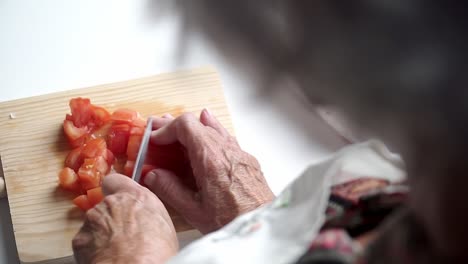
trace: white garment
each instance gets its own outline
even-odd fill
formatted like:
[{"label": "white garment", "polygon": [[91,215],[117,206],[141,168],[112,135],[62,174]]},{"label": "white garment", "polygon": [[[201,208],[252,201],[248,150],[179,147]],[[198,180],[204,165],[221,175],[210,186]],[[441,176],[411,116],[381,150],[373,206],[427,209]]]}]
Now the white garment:
[{"label": "white garment", "polygon": [[317,164],[311,166],[279,195],[272,203],[245,214],[237,218],[223,228],[191,243],[169,261],[170,264],[193,263],[291,263],[295,261],[305,252],[323,224],[325,219],[325,211],[329,195],[329,186],[363,176],[389,179],[392,182],[403,180],[405,176],[402,162],[398,155],[390,153],[384,145],[378,141],[372,140],[364,143],[349,146],[339,151],[332,156]]}]

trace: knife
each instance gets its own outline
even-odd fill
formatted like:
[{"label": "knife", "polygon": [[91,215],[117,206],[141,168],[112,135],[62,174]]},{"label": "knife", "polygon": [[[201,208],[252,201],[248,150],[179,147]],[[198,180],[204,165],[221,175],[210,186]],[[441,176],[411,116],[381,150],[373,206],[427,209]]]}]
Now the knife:
[{"label": "knife", "polygon": [[148,118],[146,127],[142,139],[139,149],[134,168],[132,176],[132,179],[136,181],[138,183],[140,180],[143,166],[148,148],[149,141],[152,130],[152,117]]}]

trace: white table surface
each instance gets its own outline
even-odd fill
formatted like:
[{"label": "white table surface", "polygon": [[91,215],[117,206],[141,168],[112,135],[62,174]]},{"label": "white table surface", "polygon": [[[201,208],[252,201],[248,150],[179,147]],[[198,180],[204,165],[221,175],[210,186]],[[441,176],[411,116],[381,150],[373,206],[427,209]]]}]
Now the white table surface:
[{"label": "white table surface", "polygon": [[[47,93],[119,81],[181,69],[212,65],[219,71],[238,140],[243,148],[258,158],[272,190],[277,194],[309,164],[344,146],[344,142],[312,112],[299,103],[286,87],[261,101],[255,94],[255,84],[236,70],[235,66],[229,65],[201,39],[196,36],[184,41],[187,48],[183,62],[177,60],[179,25],[178,17],[169,12],[158,14],[159,5],[153,5],[149,11],[149,1],[85,0],[80,1],[48,0],[37,1],[13,0],[0,0],[0,101],[4,101]],[[16,250],[6,198],[0,201],[0,263],[18,263]]]}]

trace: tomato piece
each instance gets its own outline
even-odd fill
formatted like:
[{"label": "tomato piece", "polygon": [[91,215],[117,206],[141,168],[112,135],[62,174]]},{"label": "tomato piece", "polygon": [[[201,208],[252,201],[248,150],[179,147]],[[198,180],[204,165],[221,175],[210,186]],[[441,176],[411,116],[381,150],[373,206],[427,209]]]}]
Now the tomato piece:
[{"label": "tomato piece", "polygon": [[65,120],[68,120],[73,122],[74,119],[73,118],[70,114],[66,114],[66,116]]},{"label": "tomato piece", "polygon": [[[133,161],[127,160],[127,162],[125,164],[123,174],[129,177],[131,177],[133,174],[134,169],[135,165],[135,161]],[[156,166],[148,164],[144,164],[142,167],[141,177],[140,180],[140,184],[142,184],[144,183],[144,179],[147,173],[157,168],[156,167]]]},{"label": "tomato piece", "polygon": [[106,122],[101,126],[97,127],[91,132],[90,137],[92,139],[100,138],[105,139],[107,139],[109,132],[112,126],[112,122]]},{"label": "tomato piece", "polygon": [[101,202],[104,198],[104,197],[101,186],[96,188],[94,188],[87,191],[87,196],[88,200],[92,206],[93,207]]},{"label": "tomato piece", "polygon": [[105,140],[101,138],[96,138],[98,139],[92,139],[90,140],[84,145],[81,153],[84,158],[92,158],[96,157],[105,150],[107,146]]},{"label": "tomato piece", "polygon": [[79,98],[75,98],[71,99],[69,105],[72,113],[71,117],[73,118],[73,122],[76,127],[82,127],[87,125],[88,124],[91,117],[92,112],[90,100],[86,98],[82,98],[78,97]]},{"label": "tomato piece", "polygon": [[82,127],[76,127],[72,121],[68,120],[64,120],[63,126],[64,130],[69,142],[72,147],[78,147],[82,144],[84,143],[88,130],[86,126]]},{"label": "tomato piece", "polygon": [[126,162],[123,170],[123,174],[130,177],[132,176],[135,164],[135,161],[127,160]]},{"label": "tomato piece", "polygon": [[109,134],[108,141],[109,148],[112,152],[113,154],[118,155],[125,154],[126,152],[127,147],[129,138],[130,126],[127,124],[116,124],[118,125],[113,125]]},{"label": "tomato piece", "polygon": [[114,123],[121,123],[132,124],[133,121],[138,118],[138,113],[135,111],[128,109],[119,109],[112,113],[112,115],[111,118]]},{"label": "tomato piece", "polygon": [[59,176],[59,185],[63,188],[71,191],[78,192],[81,188],[81,187],[78,181],[78,177],[76,173],[71,168],[65,167],[60,171]]},{"label": "tomato piece", "polygon": [[105,149],[100,152],[98,156],[102,156],[107,162],[109,166],[109,167],[114,163],[115,159],[114,155],[109,149]]},{"label": "tomato piece", "polygon": [[97,173],[96,166],[96,160],[95,158],[91,158],[89,159],[84,159],[84,162],[80,168],[79,167],[78,174],[79,180],[81,185],[84,190],[88,190],[94,188],[99,187],[101,182],[101,178],[100,174]]},{"label": "tomato piece", "polygon": [[139,118],[137,118],[133,120],[132,125],[134,127],[138,127],[142,128],[146,127],[146,125],[147,121],[143,119]]},{"label": "tomato piece", "polygon": [[101,107],[93,105],[91,105],[91,118],[90,122],[97,126],[100,126],[107,122],[111,119],[111,116],[109,112],[105,109]]},{"label": "tomato piece", "polygon": [[110,171],[110,167],[107,160],[103,157],[101,156],[99,156],[94,159],[95,169],[96,175],[97,175],[102,178],[103,176],[107,175]]},{"label": "tomato piece", "polygon": [[83,156],[81,155],[82,147],[80,147],[73,149],[67,156],[65,162],[65,166],[70,168],[72,168],[76,173],[83,163]]},{"label": "tomato piece", "polygon": [[127,149],[127,159],[132,161],[136,160],[141,143],[142,139],[142,135],[131,135],[129,138]]},{"label": "tomato piece", "polygon": [[90,202],[87,196],[88,195],[79,195],[79,196],[74,199],[73,198],[73,203],[78,207],[84,211],[86,211],[92,208],[93,206]]},{"label": "tomato piece", "polygon": [[145,128],[143,127],[134,127],[136,126],[132,127],[130,131],[130,135],[143,135],[144,133]]}]

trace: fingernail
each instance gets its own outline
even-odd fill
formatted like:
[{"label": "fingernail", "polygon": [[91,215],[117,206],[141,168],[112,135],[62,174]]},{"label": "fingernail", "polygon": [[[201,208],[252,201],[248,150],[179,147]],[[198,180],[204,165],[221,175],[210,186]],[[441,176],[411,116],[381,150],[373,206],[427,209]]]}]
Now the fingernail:
[{"label": "fingernail", "polygon": [[167,113],[162,116],[164,118],[173,118],[173,116],[171,114]]},{"label": "fingernail", "polygon": [[211,112],[208,108],[204,108],[204,110],[208,116],[212,117],[212,113]]},{"label": "fingernail", "polygon": [[145,177],[144,182],[144,183],[149,186],[152,186],[155,181],[155,179],[157,176],[155,172],[156,171],[150,171],[150,173],[149,171]]}]

